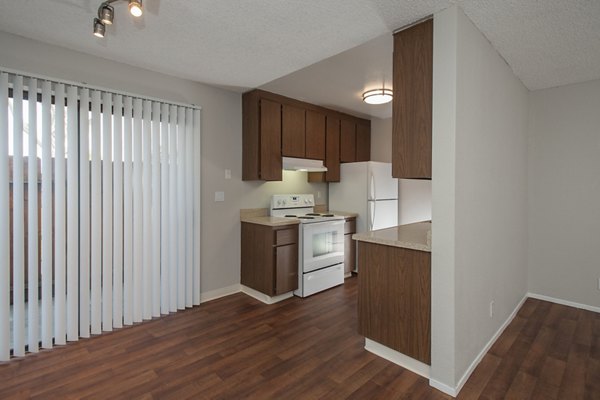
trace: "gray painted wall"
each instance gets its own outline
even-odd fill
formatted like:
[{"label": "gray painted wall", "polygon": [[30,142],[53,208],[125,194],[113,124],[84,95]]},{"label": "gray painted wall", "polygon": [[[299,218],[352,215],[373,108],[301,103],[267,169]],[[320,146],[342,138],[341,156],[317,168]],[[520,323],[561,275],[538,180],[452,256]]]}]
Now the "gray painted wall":
[{"label": "gray painted wall", "polygon": [[[433,352],[432,378],[452,387],[457,385],[474,360],[524,297],[527,291],[527,156],[527,126],[528,92],[491,45],[459,8],[452,7],[436,15],[434,34],[433,230],[432,281],[433,303],[432,308]],[[488,314],[491,300],[495,303],[493,318]]]},{"label": "gray painted wall", "polygon": [[[229,287],[240,283],[240,234],[239,209],[244,208],[259,208],[268,207],[270,196],[275,193],[295,192],[314,193],[318,204],[327,204],[327,184],[307,184],[306,173],[296,172],[285,173],[283,183],[241,182],[242,128],[241,94],[115,62],[105,59],[9,34],[0,32],[0,47],[2,51],[1,66],[21,71],[103,87],[166,100],[202,106],[202,250],[201,285],[203,293]],[[214,191],[225,191],[225,202],[214,203]],[[225,169],[232,169],[232,180],[225,180]]]},{"label": "gray painted wall", "polygon": [[600,80],[531,92],[530,97],[529,156],[529,292],[600,308],[600,291],[598,287],[600,276]]}]

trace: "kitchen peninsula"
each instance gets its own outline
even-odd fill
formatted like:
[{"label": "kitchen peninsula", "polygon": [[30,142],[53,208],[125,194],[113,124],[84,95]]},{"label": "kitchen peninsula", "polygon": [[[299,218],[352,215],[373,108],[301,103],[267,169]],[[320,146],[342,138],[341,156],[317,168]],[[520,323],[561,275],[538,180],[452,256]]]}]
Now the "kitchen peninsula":
[{"label": "kitchen peninsula", "polygon": [[421,222],[391,228],[355,234],[352,238],[358,241],[359,298],[358,299],[359,333],[365,337],[365,349],[426,377],[429,376],[430,355],[431,317],[431,222]]}]

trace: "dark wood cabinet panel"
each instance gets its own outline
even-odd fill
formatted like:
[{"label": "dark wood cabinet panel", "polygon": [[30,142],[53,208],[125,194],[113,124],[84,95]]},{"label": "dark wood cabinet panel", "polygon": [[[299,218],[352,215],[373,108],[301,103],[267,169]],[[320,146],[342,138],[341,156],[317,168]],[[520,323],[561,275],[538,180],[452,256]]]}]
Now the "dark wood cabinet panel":
[{"label": "dark wood cabinet panel", "polygon": [[275,294],[279,295],[290,292],[298,288],[298,248],[296,244],[288,245],[275,247],[275,263],[276,267],[275,272]]},{"label": "dark wood cabinet panel", "polygon": [[260,179],[270,181],[282,180],[281,132],[281,104],[265,99],[261,99],[260,104]]},{"label": "dark wood cabinet panel", "polygon": [[298,225],[291,225],[274,227],[263,225],[242,222],[241,237],[241,283],[246,286],[270,296],[286,293],[297,289],[298,279]]},{"label": "dark wood cabinet panel", "polygon": [[356,242],[352,239],[352,235],[356,232],[356,217],[347,217],[345,221],[344,230],[344,267],[345,265],[344,272],[346,276],[356,269]]},{"label": "dark wood cabinet panel", "polygon": [[333,117],[326,117],[325,144],[325,161],[324,163],[327,168],[327,172],[313,172],[308,174],[308,182],[340,182],[340,119]]},{"label": "dark wood cabinet panel", "polygon": [[325,180],[328,182],[340,182],[340,120],[336,118],[332,118],[328,117],[326,123],[326,155],[325,164],[328,170],[325,174]]},{"label": "dark wood cabinet panel", "polygon": [[242,98],[242,180],[260,180],[260,157],[261,153],[260,146],[260,101],[257,91],[243,93]]},{"label": "dark wood cabinet panel", "polygon": [[324,160],[326,156],[326,140],[325,136],[326,128],[326,118],[324,114],[311,110],[306,110],[306,124],[305,141],[306,139],[305,154],[306,158]]},{"label": "dark wood cabinet panel", "polygon": [[356,266],[356,246],[355,242],[352,238],[352,234],[345,234],[344,259],[344,272],[346,276],[354,271]]},{"label": "dark wood cabinet panel", "polygon": [[371,132],[370,125],[360,124],[356,124],[356,162],[366,161],[370,161],[371,137]]},{"label": "dark wood cabinet panel", "polygon": [[430,365],[431,305],[431,253],[364,242],[358,242],[359,286],[358,308],[359,316],[359,333],[366,337],[420,361]]},{"label": "dark wood cabinet panel", "polygon": [[304,109],[284,104],[282,110],[282,156],[304,158],[305,156],[305,134],[306,128],[305,111]]},{"label": "dark wood cabinet panel", "polygon": [[357,152],[357,139],[361,142],[360,158],[365,159],[370,151],[370,140],[365,137],[366,128],[359,128],[359,138],[357,138],[357,125],[366,126],[370,131],[370,121],[312,104],[257,89],[242,95],[243,126],[242,137],[242,180],[282,181],[282,156],[324,160],[330,172],[324,173],[308,173],[308,180],[312,182],[339,182],[339,162],[356,162]]},{"label": "dark wood cabinet panel", "polygon": [[342,119],[340,126],[340,162],[356,162],[356,124],[352,121]]},{"label": "dark wood cabinet panel", "polygon": [[392,159],[392,176],[398,178],[424,178],[431,179],[432,112],[433,32],[433,20],[429,20],[394,34],[393,78],[394,86],[393,111]]},{"label": "dark wood cabinet panel", "polygon": [[273,295],[274,269],[272,229],[271,227],[254,224],[242,223],[241,230],[241,283],[246,286],[268,295]]}]

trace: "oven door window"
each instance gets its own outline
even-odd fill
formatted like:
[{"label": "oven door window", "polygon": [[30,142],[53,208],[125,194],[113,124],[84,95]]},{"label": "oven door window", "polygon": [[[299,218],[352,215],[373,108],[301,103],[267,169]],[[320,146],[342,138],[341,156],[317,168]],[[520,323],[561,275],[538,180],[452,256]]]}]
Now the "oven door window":
[{"label": "oven door window", "polygon": [[308,224],[304,226],[304,247],[303,251],[304,255],[303,266],[304,272],[310,271],[334,265],[343,262],[344,252],[343,222],[331,222]]}]

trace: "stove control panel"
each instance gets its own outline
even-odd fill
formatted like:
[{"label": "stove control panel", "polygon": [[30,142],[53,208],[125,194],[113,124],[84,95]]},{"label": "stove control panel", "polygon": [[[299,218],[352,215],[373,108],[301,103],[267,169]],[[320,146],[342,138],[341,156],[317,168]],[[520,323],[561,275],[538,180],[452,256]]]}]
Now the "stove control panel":
[{"label": "stove control panel", "polygon": [[287,209],[303,207],[313,207],[315,203],[314,202],[314,194],[290,194],[288,195],[273,195],[271,201],[271,209]]}]

